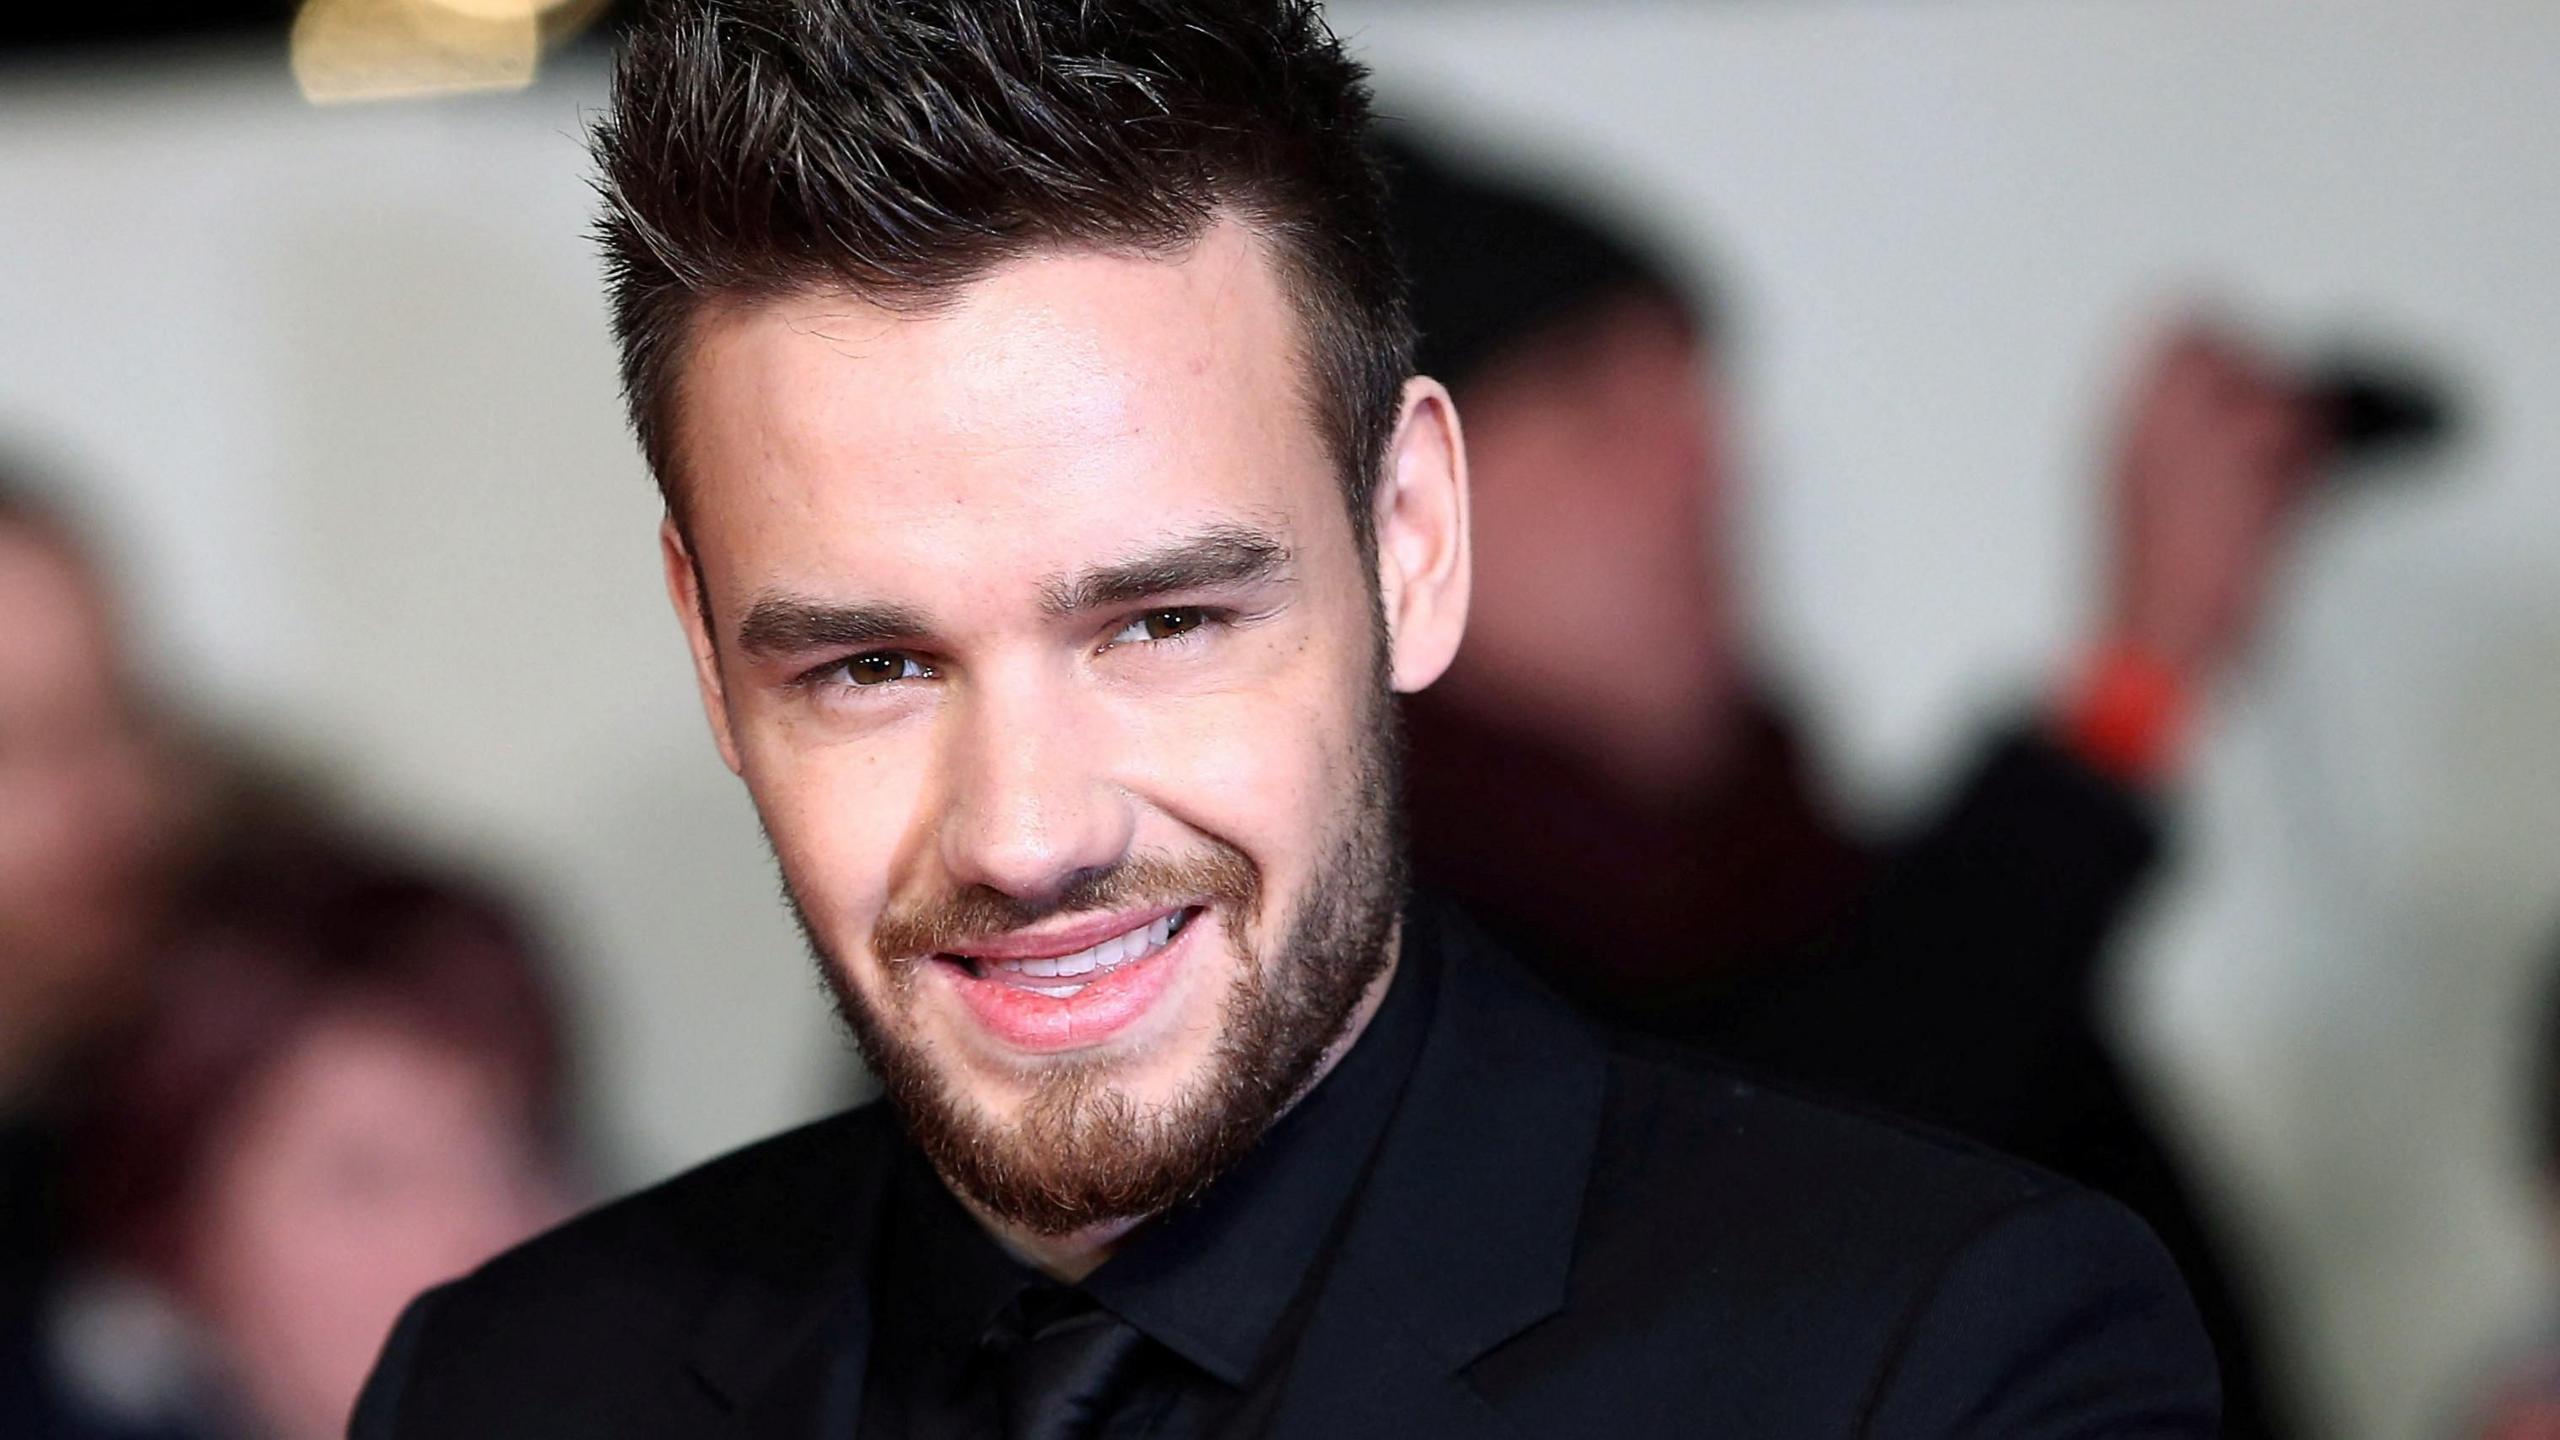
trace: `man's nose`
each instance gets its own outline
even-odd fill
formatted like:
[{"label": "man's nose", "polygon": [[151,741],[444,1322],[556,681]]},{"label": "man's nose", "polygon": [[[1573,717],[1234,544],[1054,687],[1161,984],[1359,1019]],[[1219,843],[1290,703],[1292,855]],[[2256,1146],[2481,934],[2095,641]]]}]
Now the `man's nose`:
[{"label": "man's nose", "polygon": [[1108,727],[1059,686],[990,680],[975,686],[955,707],[945,745],[946,800],[940,828],[941,860],[955,884],[985,886],[1031,904],[1051,900],[1079,875],[1110,868],[1126,857],[1135,830],[1134,806],[1126,792],[1110,780]]}]

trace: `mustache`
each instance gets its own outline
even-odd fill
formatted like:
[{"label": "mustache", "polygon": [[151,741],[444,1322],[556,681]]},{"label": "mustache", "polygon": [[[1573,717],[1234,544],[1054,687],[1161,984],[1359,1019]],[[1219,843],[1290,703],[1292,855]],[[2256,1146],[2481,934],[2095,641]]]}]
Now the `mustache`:
[{"label": "mustache", "polygon": [[1080,872],[1053,897],[1034,903],[981,884],[892,906],[873,927],[873,953],[889,961],[918,960],[955,950],[961,944],[1023,929],[1055,916],[1101,911],[1204,903],[1246,915],[1255,914],[1260,890],[1259,868],[1233,847],[1214,840],[1202,855],[1182,857],[1137,855],[1105,869]]}]

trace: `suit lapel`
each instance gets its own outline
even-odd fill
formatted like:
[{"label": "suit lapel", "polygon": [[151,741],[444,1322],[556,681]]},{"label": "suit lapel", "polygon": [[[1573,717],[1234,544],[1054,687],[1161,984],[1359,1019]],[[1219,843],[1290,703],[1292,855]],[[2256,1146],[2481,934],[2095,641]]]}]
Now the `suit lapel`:
[{"label": "suit lapel", "polygon": [[858,1112],[817,1173],[785,1178],[765,1206],[730,1219],[756,1251],[753,1263],[733,1267],[702,1312],[688,1360],[692,1374],[724,1414],[725,1435],[803,1439],[851,1434],[858,1415],[872,1320],[870,1284],[891,1161],[890,1122],[877,1104]]},{"label": "suit lapel", "polygon": [[1511,970],[1456,918],[1417,909],[1408,952],[1440,967],[1438,998],[1431,1031],[1307,1323],[1272,1432],[1278,1440],[1509,1434],[1510,1427],[1461,1372],[1479,1356],[1562,1307],[1605,1094],[1606,1053],[1595,1031]]},{"label": "suit lapel", "polygon": [[1344,1440],[1348,1437],[1393,1437],[1397,1440],[1499,1440],[1517,1433],[1428,1339],[1409,1327],[1403,1302],[1354,1277],[1332,1279],[1304,1334],[1270,1433],[1272,1440]]}]

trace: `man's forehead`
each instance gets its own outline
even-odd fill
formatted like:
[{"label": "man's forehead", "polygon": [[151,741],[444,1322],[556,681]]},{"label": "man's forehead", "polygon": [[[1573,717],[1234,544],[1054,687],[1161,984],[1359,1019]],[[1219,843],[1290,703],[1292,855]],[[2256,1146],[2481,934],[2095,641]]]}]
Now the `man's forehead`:
[{"label": "man's forehead", "polygon": [[899,312],[838,294],[801,294],[707,315],[686,388],[688,511],[720,541],[765,546],[857,520],[875,534],[924,528],[1035,528],[1068,545],[1101,546],[1132,516],[1114,511],[1300,511],[1310,485],[1320,494],[1335,482],[1330,455],[1305,399],[1293,313],[1258,241],[1240,226],[1219,226],[1177,258],[1080,251],[1047,252],[1010,263],[927,310]]}]

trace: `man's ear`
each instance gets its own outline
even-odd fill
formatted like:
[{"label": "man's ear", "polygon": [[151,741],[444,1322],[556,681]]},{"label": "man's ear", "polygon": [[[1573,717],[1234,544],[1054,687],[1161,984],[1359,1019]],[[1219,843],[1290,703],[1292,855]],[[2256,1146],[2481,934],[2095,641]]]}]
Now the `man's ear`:
[{"label": "man's ear", "polygon": [[725,763],[733,773],[741,772],[742,762],[730,723],[723,682],[712,637],[701,577],[684,536],[671,515],[661,523],[660,537],[664,580],[691,653],[700,697],[717,746]]},{"label": "man's ear", "polygon": [[1389,629],[1391,682],[1397,692],[1418,692],[1437,680],[1454,659],[1465,627],[1471,584],[1468,483],[1464,446],[1455,407],[1445,387],[1428,377],[1413,377],[1404,387],[1397,424],[1385,455],[1373,512],[1382,603]]}]

